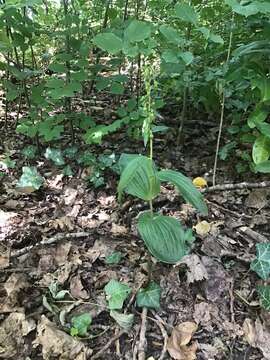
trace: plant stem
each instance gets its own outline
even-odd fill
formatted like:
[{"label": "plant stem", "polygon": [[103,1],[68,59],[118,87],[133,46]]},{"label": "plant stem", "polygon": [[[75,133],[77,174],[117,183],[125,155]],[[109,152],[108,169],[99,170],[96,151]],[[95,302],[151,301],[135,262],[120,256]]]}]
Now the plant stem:
[{"label": "plant stem", "polygon": [[[218,159],[218,155],[220,147],[220,143],[223,125],[224,120],[225,102],[225,98],[224,83],[222,86],[222,92],[221,111],[220,118],[219,131],[217,140],[215,156],[213,172],[213,176],[212,181],[214,187],[216,184],[216,176]],[[227,57],[226,59],[225,66],[228,65],[229,60],[230,58],[232,46],[233,32],[234,13],[232,16],[231,27],[229,42],[227,53]]]}]

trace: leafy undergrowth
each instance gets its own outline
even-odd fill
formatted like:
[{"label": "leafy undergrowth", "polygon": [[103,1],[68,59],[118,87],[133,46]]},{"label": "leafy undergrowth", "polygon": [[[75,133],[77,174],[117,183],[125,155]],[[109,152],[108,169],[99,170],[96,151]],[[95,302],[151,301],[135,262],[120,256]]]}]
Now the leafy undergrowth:
[{"label": "leafy undergrowth", "polygon": [[[88,358],[115,359],[132,359],[138,353],[142,306],[152,305],[146,317],[146,359],[254,359],[270,358],[269,314],[260,307],[256,287],[260,282],[256,273],[250,270],[250,264],[255,258],[255,245],[270,235],[267,190],[243,190],[205,195],[210,212],[208,217],[199,217],[191,206],[181,203],[177,194],[171,187],[164,188],[155,205],[157,210],[174,216],[187,226],[193,226],[196,236],[191,254],[185,257],[181,263],[174,266],[154,262],[152,280],[146,293],[143,289],[147,283],[147,253],[136,232],[135,218],[144,208],[135,201],[128,200],[120,209],[115,192],[118,176],[112,172],[105,173],[105,186],[97,189],[85,182],[82,172],[78,169],[73,177],[64,176],[61,169],[45,159],[41,172],[45,179],[43,188],[30,194],[24,194],[13,190],[20,175],[11,167],[2,182],[0,220],[0,298],[1,325],[0,330],[0,359],[84,359]],[[161,142],[158,161],[167,167],[182,169],[191,176],[207,176],[207,151],[200,154],[193,162],[182,154],[169,158],[168,153],[173,154],[173,148],[163,151]],[[126,142],[119,151],[134,152]],[[188,149],[188,156],[193,156]]]}]

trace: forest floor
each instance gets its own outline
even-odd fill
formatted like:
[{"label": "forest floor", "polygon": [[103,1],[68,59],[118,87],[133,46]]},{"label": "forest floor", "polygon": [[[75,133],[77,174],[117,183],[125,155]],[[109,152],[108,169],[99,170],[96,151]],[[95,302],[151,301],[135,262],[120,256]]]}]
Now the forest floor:
[{"label": "forest floor", "polygon": [[[129,197],[121,208],[117,201],[116,192],[118,177],[114,172],[105,171],[106,186],[97,189],[88,186],[83,177],[84,171],[78,168],[73,177],[64,177],[60,169],[45,159],[37,168],[46,179],[46,184],[41,190],[30,194],[20,194],[14,188],[20,174],[20,151],[24,145],[23,139],[11,132],[6,148],[12,149],[12,158],[17,160],[16,169],[10,169],[1,181],[0,196],[0,359],[70,359],[75,360],[90,359],[137,359],[142,321],[142,310],[136,306],[135,293],[147,282],[147,251],[137,234],[135,225],[137,215],[144,210],[144,204]],[[181,264],[174,266],[157,263],[153,265],[153,278],[161,287],[161,309],[149,310],[146,315],[146,339],[145,354],[140,353],[138,359],[171,359],[166,349],[169,345],[176,359],[191,360],[231,359],[240,360],[270,359],[270,315],[261,309],[256,292],[259,277],[248,268],[255,255],[255,244],[269,238],[270,231],[269,198],[269,189],[250,189],[205,193],[209,211],[208,217],[200,217],[191,206],[184,204],[174,189],[170,186],[162,188],[162,194],[155,202],[155,210],[175,216],[186,226],[194,227],[196,238],[191,254],[185,258]],[[174,136],[158,136],[155,142],[155,159],[159,165],[176,169],[193,178],[200,176],[211,180],[210,170],[213,166],[216,131],[216,124],[202,133],[202,125],[199,121],[185,127],[185,144],[181,151],[176,151]],[[135,315],[134,324],[128,332],[121,331],[106,306],[104,287],[112,278],[121,281],[133,289],[122,310]],[[112,136],[95,149],[99,154],[104,150],[119,154],[144,152],[142,144],[128,138],[124,132]],[[91,312],[93,321],[87,338],[81,339],[71,336],[64,330],[72,317],[85,312]],[[218,183],[238,183],[239,179],[230,165],[219,162]],[[60,290],[68,291],[63,300],[54,299],[47,288],[56,280]],[[106,257],[116,251],[124,255],[118,264],[106,264]],[[254,182],[262,180],[254,175]],[[170,338],[173,330],[176,338]]]}]

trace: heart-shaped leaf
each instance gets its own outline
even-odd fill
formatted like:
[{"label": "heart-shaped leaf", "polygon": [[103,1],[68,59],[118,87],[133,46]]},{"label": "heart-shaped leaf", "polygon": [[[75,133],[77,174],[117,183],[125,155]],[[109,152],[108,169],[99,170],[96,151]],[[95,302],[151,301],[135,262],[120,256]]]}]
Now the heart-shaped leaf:
[{"label": "heart-shaped leaf", "polygon": [[260,298],[261,304],[265,309],[269,311],[270,309],[270,287],[269,285],[267,286],[258,286],[257,289],[258,293]]},{"label": "heart-shaped leaf", "polygon": [[123,304],[126,299],[132,290],[125,284],[119,282],[113,279],[112,279],[104,288],[109,305],[109,309],[114,310],[123,308]]},{"label": "heart-shaped leaf", "polygon": [[138,291],[136,298],[136,302],[139,307],[145,307],[155,309],[159,309],[160,307],[160,300],[161,290],[160,286],[153,281],[145,288]]},{"label": "heart-shaped leaf", "polygon": [[251,263],[250,268],[254,271],[264,280],[265,280],[269,277],[270,273],[270,243],[261,243],[256,245],[257,254],[257,258]]},{"label": "heart-shaped leaf", "polygon": [[85,336],[87,335],[87,331],[92,321],[92,318],[90,314],[88,313],[83,313],[83,314],[73,317],[72,316],[71,323],[72,327],[70,331],[71,335],[74,336]]},{"label": "heart-shaped leaf", "polygon": [[44,181],[43,177],[40,175],[35,167],[23,167],[23,172],[17,184],[17,189],[22,192],[30,193],[36,190],[37,190],[43,185]]}]

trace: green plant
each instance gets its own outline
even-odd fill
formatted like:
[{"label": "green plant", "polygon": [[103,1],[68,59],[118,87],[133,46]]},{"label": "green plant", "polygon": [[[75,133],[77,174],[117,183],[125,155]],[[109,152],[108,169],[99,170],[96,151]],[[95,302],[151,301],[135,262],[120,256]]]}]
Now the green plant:
[{"label": "green plant", "polygon": [[[250,266],[251,270],[255,271],[260,278],[265,281],[269,279],[270,271],[270,243],[261,243],[256,245],[257,255],[255,260],[253,260]],[[270,310],[270,286],[268,285],[259,285],[257,288],[258,293],[260,298],[261,304],[266,310]]]},{"label": "green plant", "polygon": [[119,165],[121,170],[121,175],[118,187],[118,197],[120,202],[124,192],[149,202],[150,210],[139,215],[138,223],[138,230],[147,247],[151,254],[161,261],[168,263],[177,263],[189,250],[189,246],[193,239],[191,230],[185,231],[177,220],[171,217],[161,215],[154,213],[153,206],[153,200],[160,192],[160,186],[161,182],[169,182],[176,186],[176,187],[185,200],[197,208],[202,214],[207,215],[207,208],[202,196],[189,179],[179,172],[171,170],[164,170],[158,171],[153,159],[153,133],[152,128],[154,124],[155,116],[155,109],[153,103],[153,92],[156,88],[154,76],[154,69],[148,65],[145,69],[144,73],[145,87],[144,108],[147,115],[144,120],[142,131],[145,146],[149,145],[149,157],[141,155],[131,154],[122,154],[119,161]]}]

